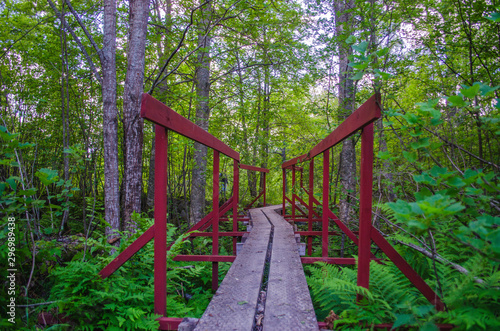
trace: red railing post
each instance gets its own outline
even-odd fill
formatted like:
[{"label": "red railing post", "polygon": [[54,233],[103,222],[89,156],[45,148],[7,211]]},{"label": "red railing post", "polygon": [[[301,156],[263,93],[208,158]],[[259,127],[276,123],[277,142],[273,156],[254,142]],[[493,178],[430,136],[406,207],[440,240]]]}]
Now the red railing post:
[{"label": "red railing post", "polygon": [[328,257],[328,228],[329,218],[327,212],[329,209],[329,152],[329,148],[323,152],[323,203],[322,226],[322,257]]},{"label": "red railing post", "polygon": [[291,210],[292,216],[292,221],[295,222],[295,201],[295,193],[296,177],[296,173],[295,166],[293,166],[292,169],[292,187],[291,191],[292,197],[292,212]]},{"label": "red railing post", "polygon": [[155,132],[155,170],[154,215],[154,301],[154,311],[156,315],[166,316],[166,304],[167,286],[166,282],[167,264],[167,189],[168,137],[167,129],[159,125],[156,125]]},{"label": "red railing post", "polygon": [[[237,160],[233,160],[233,231],[238,231],[238,212],[239,192],[239,167],[238,162]],[[233,236],[233,254],[236,255],[236,248],[237,238]]]},{"label": "red railing post", "polygon": [[282,212],[282,216],[285,217],[286,215],[286,180],[286,170],[284,167],[282,171],[283,173],[283,201]]},{"label": "red railing post", "polygon": [[264,178],[263,193],[264,191],[263,196],[263,206],[266,207],[266,173],[263,173]]},{"label": "red railing post", "polygon": [[[219,255],[219,168],[220,160],[219,151],[214,150],[213,157],[213,195],[212,197],[213,201],[213,205],[212,209],[214,214],[214,217],[212,221],[212,236],[213,240],[212,255]],[[212,262],[212,289],[215,291],[218,287],[218,262]]]},{"label": "red railing post", "polygon": [[[310,163],[309,172],[309,200],[308,227],[308,231],[312,231],[312,223],[314,203],[313,195],[314,185],[313,186],[314,178],[314,159],[311,159]],[[307,240],[308,248],[308,255],[311,256],[312,254],[312,236],[308,236]]]},{"label": "red railing post", "polygon": [[373,184],[372,180],[373,170],[373,146],[374,138],[373,123],[372,123],[363,128],[361,142],[360,180],[360,201],[359,224],[358,266],[357,285],[362,287],[369,288],[369,280],[371,237],[372,193],[372,188]]}]

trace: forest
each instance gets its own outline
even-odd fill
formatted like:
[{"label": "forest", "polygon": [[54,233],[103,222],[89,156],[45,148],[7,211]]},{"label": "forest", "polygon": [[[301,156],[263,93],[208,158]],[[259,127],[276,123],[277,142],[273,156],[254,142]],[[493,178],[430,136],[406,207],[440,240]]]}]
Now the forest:
[{"label": "forest", "polygon": [[[101,279],[97,273],[154,223],[155,126],[139,116],[142,92],[146,92],[239,152],[241,163],[269,169],[266,179],[267,204],[282,204],[282,190],[295,191],[297,187],[283,187],[281,163],[308,152],[376,92],[381,94],[382,117],[375,122],[372,225],[382,234],[442,299],[446,309],[437,312],[391,262],[371,264],[369,291],[356,285],[356,266],[339,266],[322,263],[303,265],[318,321],[335,316],[334,330],[369,330],[379,323],[393,323],[393,330],[438,330],[438,323],[454,324],[454,330],[500,330],[500,2],[496,0],[198,0],[99,0],[4,0],[0,2],[0,234],[1,291],[0,330],[158,330],[159,324],[153,310],[153,247],[151,242],[109,278]],[[212,154],[205,146],[171,132],[168,143],[168,240],[174,244],[168,253],[167,314],[173,317],[201,317],[211,298],[211,263],[173,261],[176,254],[210,254],[210,237],[182,241],[184,232],[212,209]],[[330,206],[350,230],[358,231],[360,134],[355,134],[330,151]],[[257,172],[240,170],[240,212],[264,189],[264,176]],[[329,239],[328,256],[357,258],[358,248],[340,236]],[[233,160],[221,155],[220,171],[227,184],[220,197],[222,203],[233,195]],[[322,163],[315,163],[314,192],[320,200]],[[231,256],[232,240],[223,237],[219,253]],[[315,239],[311,256],[321,256],[320,239]],[[223,279],[231,263],[220,263],[219,282]],[[371,251],[378,258],[386,257],[373,243]],[[363,305],[355,300],[358,294],[365,296]]]}]

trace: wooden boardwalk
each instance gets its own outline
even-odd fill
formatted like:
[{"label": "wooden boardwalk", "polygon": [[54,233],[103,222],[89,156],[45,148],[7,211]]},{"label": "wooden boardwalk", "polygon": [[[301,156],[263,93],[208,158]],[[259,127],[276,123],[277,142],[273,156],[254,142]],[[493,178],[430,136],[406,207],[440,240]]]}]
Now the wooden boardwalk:
[{"label": "wooden boardwalk", "polygon": [[253,227],[248,238],[199,322],[195,329],[199,331],[212,330],[250,330],[254,328],[266,330],[318,330],[318,326],[299,255],[292,226],[275,211],[280,206],[271,206],[250,210]]}]

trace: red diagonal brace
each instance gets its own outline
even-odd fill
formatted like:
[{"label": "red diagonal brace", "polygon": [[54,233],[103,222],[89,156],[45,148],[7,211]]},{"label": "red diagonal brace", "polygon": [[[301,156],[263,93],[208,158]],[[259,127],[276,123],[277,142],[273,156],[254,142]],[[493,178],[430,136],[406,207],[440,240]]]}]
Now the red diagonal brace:
[{"label": "red diagonal brace", "polygon": [[[295,195],[295,199],[299,200],[300,203],[305,206],[307,206],[309,205],[305,203],[298,195],[294,194]],[[318,218],[320,217],[319,214],[314,211],[312,211],[313,215]],[[297,208],[299,208],[298,206]]]},{"label": "red diagonal brace", "polygon": [[154,225],[153,225],[147,230],[129,246],[114,259],[105,267],[98,274],[104,279],[108,277],[112,274],[127,261],[136,253],[150,241],[154,236]]},{"label": "red diagonal brace", "polygon": [[376,229],[372,229],[371,234],[371,238],[375,243],[412,283],[424,296],[431,303],[435,306],[438,311],[444,311],[444,305],[440,298],[418,274],[404,259],[380,233]]}]

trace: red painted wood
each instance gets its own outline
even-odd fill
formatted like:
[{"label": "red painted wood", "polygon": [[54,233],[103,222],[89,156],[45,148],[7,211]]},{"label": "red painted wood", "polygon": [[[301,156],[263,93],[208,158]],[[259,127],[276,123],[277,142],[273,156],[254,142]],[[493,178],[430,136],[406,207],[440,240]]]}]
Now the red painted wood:
[{"label": "red painted wood", "polygon": [[358,239],[356,235],[341,221],[339,219],[330,209],[327,209],[326,212],[328,217],[333,219],[333,220],[342,231],[357,245],[358,245]]},{"label": "red painted wood", "polygon": [[373,122],[364,128],[362,133],[361,142],[360,180],[360,200],[359,223],[358,265],[357,280],[357,285],[369,289],[369,279],[371,239],[371,231],[372,227],[371,223],[372,209],[372,192],[373,180],[372,176],[373,168],[373,142],[374,137]]},{"label": "red painted wood", "polygon": [[[230,204],[227,203],[220,207],[219,212],[219,217],[223,215],[229,211],[232,207],[231,203],[232,203],[233,200],[232,199]],[[200,231],[204,231],[212,225],[213,221],[213,219],[209,219],[211,220],[202,225],[199,229]]]},{"label": "red painted wood", "polygon": [[285,203],[286,197],[286,169],[283,169],[282,172],[282,178],[283,182],[282,187],[282,198],[283,196],[282,203],[282,216],[285,217],[286,215],[286,207]]},{"label": "red painted wood", "polygon": [[415,271],[404,259],[387,241],[379,232],[374,229],[371,233],[371,237],[374,242],[387,256],[400,270],[421,293],[426,297],[428,301],[434,305],[438,311],[444,311],[444,305],[439,297]]},{"label": "red painted wood", "polygon": [[[298,222],[309,222],[309,218],[305,217],[304,218],[298,217],[293,221]],[[322,218],[314,218],[313,217],[312,222],[322,222]]]},{"label": "red painted wood", "polygon": [[312,158],[320,154],[346,139],[358,130],[368,125],[381,117],[381,110],[379,106],[380,100],[380,94],[377,93],[370,98],[337,127],[334,131],[319,143],[310,151],[309,156]]},{"label": "red painted wood", "polygon": [[355,259],[353,258],[342,258],[322,257],[301,257],[301,262],[304,264],[311,264],[317,262],[325,262],[329,264],[348,265],[354,265],[355,263]]},{"label": "red painted wood", "polygon": [[240,164],[239,168],[242,169],[253,171],[265,173],[269,173],[269,169],[253,166],[250,165]]},{"label": "red painted wood", "polygon": [[266,200],[266,174],[264,171],[263,176],[264,176],[263,181],[264,179],[263,188],[263,206],[265,207],[267,205]]},{"label": "red painted wood", "polygon": [[233,159],[240,160],[239,153],[230,148],[230,147],[203,129],[179,114],[153,97],[146,93],[143,93],[141,107],[141,117],[145,118],[153,122],[187,137],[222,153]]},{"label": "red painted wood", "polygon": [[159,322],[160,323],[159,330],[178,330],[179,324],[182,322],[183,318],[173,318],[165,317],[161,317],[157,319]]},{"label": "red painted wood", "polygon": [[[305,236],[321,236],[323,232],[321,231],[296,231],[293,233],[298,234]],[[343,234],[343,232],[331,231],[329,231],[328,234],[338,236]]]},{"label": "red painted wood", "polygon": [[[215,216],[212,222],[212,234],[213,232],[212,253],[214,255],[219,255],[219,190],[219,176],[220,158],[218,150],[213,150],[213,181],[212,208]],[[212,266],[212,290],[216,291],[218,287],[218,263],[213,261]]]},{"label": "red painted wood", "polygon": [[166,129],[160,125],[156,125],[155,132],[155,181],[154,204],[155,208],[154,213],[155,238],[154,243],[154,310],[155,314],[166,316],[166,304],[167,286],[166,282],[167,264],[166,265],[167,257],[167,178],[168,146],[168,134]]},{"label": "red painted wood", "polygon": [[122,252],[118,256],[99,272],[99,275],[104,279],[108,277],[112,274],[127,261],[151,240],[153,239],[154,235],[154,225],[147,230]]},{"label": "red painted wood", "polygon": [[[233,229],[232,227],[233,232],[239,231],[238,230],[238,213],[239,191],[239,165],[238,163],[235,159],[233,162],[233,191],[234,203],[232,204],[233,210]],[[233,238],[233,254],[236,255],[237,237]]]},{"label": "red painted wood", "polygon": [[[308,194],[309,198],[308,223],[308,231],[312,231],[313,212],[314,204],[313,200],[314,190],[314,159],[310,159],[309,172],[309,190]],[[308,251],[308,255],[312,255],[312,237],[308,237],[307,240]]]},{"label": "red painted wood", "polygon": [[304,154],[290,160],[283,163],[282,166],[283,169],[287,169],[292,166],[296,164],[301,163],[310,159],[309,154]]},{"label": "red painted wood", "polygon": [[253,204],[263,195],[265,191],[262,191],[256,198],[255,197],[253,201],[252,199],[252,202],[243,209],[246,210],[251,209]]},{"label": "red painted wood", "polygon": [[[307,215],[299,206],[295,205],[296,212],[297,211],[299,211],[302,215],[302,216],[307,218]],[[291,206],[292,205],[293,206],[292,200],[286,196],[285,195],[285,200],[289,202]],[[297,217],[293,218],[292,215],[285,215],[285,217],[290,217],[294,219],[298,219]]]},{"label": "red painted wood", "polygon": [[216,255],[178,255],[172,260],[177,261],[206,261],[215,263],[220,262],[232,262],[235,260],[236,256]]},{"label": "red painted wood", "polygon": [[[241,231],[233,231],[231,232],[219,232],[219,237],[226,236],[231,236],[238,237],[242,236],[246,233],[250,233],[249,232]],[[214,233],[210,232],[197,232],[199,233],[193,233],[189,235],[192,237],[212,237]]]},{"label": "red painted wood", "polygon": [[323,152],[323,205],[322,228],[322,257],[328,257],[328,230],[329,216],[327,212],[329,209],[329,152],[329,148]]},{"label": "red painted wood", "polygon": [[296,170],[294,166],[292,169],[292,191],[291,189],[292,194],[292,198],[291,205],[292,209],[291,210],[292,220],[294,220],[296,216],[295,211],[296,207],[295,198],[295,194],[296,176]]},{"label": "red painted wood", "polygon": [[[298,196],[299,195],[294,194],[295,199],[304,206],[308,207],[308,212],[312,212],[313,215],[318,218],[320,217],[320,215],[310,208],[309,208],[307,203]],[[298,209],[298,206],[297,207]]]}]

